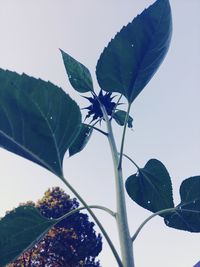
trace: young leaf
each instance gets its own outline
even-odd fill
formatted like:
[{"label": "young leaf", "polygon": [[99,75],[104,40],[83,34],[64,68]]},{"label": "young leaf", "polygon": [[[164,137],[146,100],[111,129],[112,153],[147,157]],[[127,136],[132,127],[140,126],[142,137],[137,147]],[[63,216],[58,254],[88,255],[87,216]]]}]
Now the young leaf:
[{"label": "young leaf", "polygon": [[134,100],[150,80],[161,64],[168,50],[171,38],[172,28],[172,21],[169,0],[158,0],[146,10],[145,10],[119,32],[103,51],[97,64],[96,73],[99,84],[102,89],[111,92],[118,92],[124,95],[131,104]]},{"label": "young leaf", "polygon": [[64,64],[69,80],[71,84],[74,89],[81,93],[84,93],[89,91],[93,91],[93,84],[91,75],[88,69],[82,64],[69,55],[63,51],[61,50],[63,60]]},{"label": "young leaf", "polygon": [[[129,196],[138,204],[149,211],[156,212],[164,209],[173,208],[174,206],[172,194],[172,190],[171,179],[167,170],[163,164],[159,161],[155,159],[150,159],[147,163],[144,168],[137,170],[139,172],[129,177],[126,182],[126,189]],[[160,215],[163,216],[165,215]]]},{"label": "young leaf", "polygon": [[[113,116],[114,120],[121,126],[123,126],[125,122],[126,114],[126,112],[122,110],[119,110],[115,112]],[[132,122],[133,124],[133,119],[129,114],[127,125],[128,123],[128,127],[131,128],[133,127]]]},{"label": "young leaf", "polygon": [[87,126],[86,125],[82,123],[81,125],[81,129],[78,135],[72,144],[70,145],[69,150],[69,156],[72,156],[79,152],[83,150],[89,140],[92,133],[92,128]]},{"label": "young leaf", "polygon": [[187,231],[192,232],[200,232],[200,176],[195,176],[187,179],[182,182],[180,189],[181,202],[180,204],[176,206],[176,210],[174,213],[170,213],[170,215],[165,216],[165,221],[166,225],[173,228]]},{"label": "young leaf", "polygon": [[62,163],[65,152],[70,146],[79,132],[80,128],[81,120],[80,110],[76,103],[61,89],[51,83],[30,77],[24,74],[20,75],[13,72],[0,69],[0,146],[14,153],[32,161],[46,168],[60,177],[62,176]]},{"label": "young leaf", "polygon": [[14,260],[25,250],[30,247],[54,224],[55,224],[56,220],[50,219],[52,220],[46,218],[42,216],[36,208],[29,206],[21,206],[10,212],[5,217],[0,220],[0,267],[2,267]]}]

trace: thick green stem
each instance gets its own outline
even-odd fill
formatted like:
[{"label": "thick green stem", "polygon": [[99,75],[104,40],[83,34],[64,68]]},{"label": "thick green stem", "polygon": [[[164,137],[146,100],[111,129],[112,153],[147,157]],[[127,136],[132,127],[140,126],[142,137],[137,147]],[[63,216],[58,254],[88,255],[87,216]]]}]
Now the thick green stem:
[{"label": "thick green stem", "polygon": [[124,186],[122,174],[122,169],[118,162],[120,162],[116,145],[112,129],[111,124],[104,106],[102,104],[101,106],[102,112],[103,112],[107,127],[109,145],[111,150],[114,167],[115,176],[116,190],[116,195],[117,213],[116,215],[119,238],[121,251],[123,267],[134,267],[133,249],[130,235],[129,230],[127,216],[125,198],[124,190]]},{"label": "thick green stem", "polygon": [[119,266],[120,267],[124,267],[118,254],[110,238],[105,230],[103,226],[91,209],[85,201],[71,185],[64,177],[61,177],[61,178],[64,183],[73,193],[77,198],[83,205],[87,210],[94,220],[100,229],[102,233],[109,245],[112,251]]}]

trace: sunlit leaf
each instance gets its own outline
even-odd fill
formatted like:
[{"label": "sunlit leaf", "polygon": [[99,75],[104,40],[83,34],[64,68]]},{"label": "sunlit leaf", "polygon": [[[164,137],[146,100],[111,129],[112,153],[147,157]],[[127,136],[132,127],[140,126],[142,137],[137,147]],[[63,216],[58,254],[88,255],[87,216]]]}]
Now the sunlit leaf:
[{"label": "sunlit leaf", "polygon": [[191,232],[200,232],[200,176],[195,176],[187,179],[182,182],[180,189],[181,203],[176,207],[176,211],[165,217],[165,222],[167,226],[174,228]]},{"label": "sunlit leaf", "polygon": [[89,91],[93,91],[93,84],[91,75],[89,70],[82,64],[69,55],[63,51],[61,50],[62,55],[64,64],[69,80],[69,81],[74,89],[81,93],[84,93]]},{"label": "sunlit leaf", "polygon": [[78,153],[83,150],[86,145],[88,142],[92,133],[92,128],[87,126],[84,124],[82,124],[81,127],[81,129],[78,135],[72,144],[70,145],[69,150],[69,156],[73,156],[74,154]]},{"label": "sunlit leaf", "polygon": [[61,89],[51,83],[30,77],[24,74],[20,75],[10,71],[0,70],[0,146],[10,151],[34,162],[46,168],[57,175],[62,177],[62,165],[64,154],[76,137],[80,130],[81,118],[80,110],[76,103]]},{"label": "sunlit leaf", "polygon": [[0,220],[0,267],[2,267],[14,260],[25,250],[30,247],[34,245],[37,240],[42,237],[53,224],[55,224],[56,220],[44,218],[39,212],[36,208],[28,206],[21,206],[12,211]]},{"label": "sunlit leaf", "polygon": [[[167,170],[163,164],[159,161],[155,159],[150,159],[147,163],[144,168],[139,169],[137,173],[129,177],[126,182],[126,189],[129,196],[138,204],[149,211],[156,212],[164,209],[173,208],[174,206],[172,194],[172,188],[171,179]],[[160,215],[163,216],[165,215]]]},{"label": "sunlit leaf", "polygon": [[[114,120],[121,126],[123,126],[125,122],[126,114],[127,114],[126,112],[122,110],[119,110],[115,112],[113,116]],[[133,126],[133,118],[129,115],[127,123],[129,128],[132,128]]]},{"label": "sunlit leaf", "polygon": [[158,0],[134,19],[133,21],[126,26],[115,36],[104,50],[99,59],[96,70],[97,77],[100,87],[104,90],[112,92],[118,92],[124,95],[131,104],[134,100],[147,84],[157,70],[162,62],[168,50],[171,38],[172,26],[172,22],[170,5],[168,0]]}]

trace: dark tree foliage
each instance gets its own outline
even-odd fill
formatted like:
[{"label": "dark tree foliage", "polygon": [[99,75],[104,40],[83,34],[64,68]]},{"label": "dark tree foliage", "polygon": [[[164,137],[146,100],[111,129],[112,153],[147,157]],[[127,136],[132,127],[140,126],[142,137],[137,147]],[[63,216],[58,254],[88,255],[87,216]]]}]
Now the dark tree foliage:
[{"label": "dark tree foliage", "polygon": [[[28,266],[37,267],[41,266],[50,267],[100,267],[99,261],[95,261],[102,248],[102,239],[100,234],[97,235],[94,229],[94,223],[88,220],[88,215],[78,212],[73,215],[63,220],[50,230],[41,241],[22,255],[13,263],[8,265],[8,267],[30,267]],[[78,207],[79,205],[76,199],[71,199],[60,187],[56,187],[51,190],[46,191],[43,198],[35,204],[30,202],[28,203],[35,206],[39,209],[43,216],[50,218],[57,218]]]}]

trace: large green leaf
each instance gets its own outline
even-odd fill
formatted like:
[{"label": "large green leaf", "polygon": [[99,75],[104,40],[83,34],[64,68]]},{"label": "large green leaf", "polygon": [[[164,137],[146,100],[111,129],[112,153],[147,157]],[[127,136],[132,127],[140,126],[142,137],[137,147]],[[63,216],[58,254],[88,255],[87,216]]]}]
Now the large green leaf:
[{"label": "large green leaf", "polygon": [[91,75],[88,69],[82,64],[69,55],[63,51],[61,50],[62,55],[65,68],[70,82],[73,88],[79,92],[82,93],[90,91],[93,91],[93,84]]},{"label": "large green leaf", "polygon": [[173,213],[168,214],[170,215],[165,216],[165,222],[167,226],[174,228],[191,232],[200,232],[200,176],[195,176],[187,179],[182,182],[180,189],[181,202],[180,204],[176,206],[176,211]]},{"label": "large green leaf", "polygon": [[[144,208],[149,210],[153,212],[156,212],[164,209],[173,208],[174,206],[172,194],[172,190],[171,179],[165,166],[159,161],[155,159],[150,159],[147,163],[143,169],[139,169],[137,173],[129,177],[126,182],[126,188],[127,192],[132,199],[138,204]],[[160,215],[163,216],[165,215]]]},{"label": "large green leaf", "polygon": [[46,168],[57,175],[62,177],[62,163],[64,155],[66,151],[74,140],[80,130],[81,118],[80,110],[76,103],[62,90],[49,82],[44,81],[30,77],[25,74],[21,75],[13,72],[0,69],[0,146],[10,151],[28,159]]},{"label": "large green leaf", "polygon": [[[126,112],[122,110],[117,110],[119,111],[116,111],[113,115],[114,120],[121,126],[124,126],[125,121],[127,112]],[[133,126],[133,119],[129,114],[127,124],[129,128],[132,128]]]},{"label": "large green leaf", "polygon": [[39,212],[36,208],[28,206],[21,206],[12,211],[0,220],[0,267],[2,267],[14,260],[25,250],[35,244],[36,240],[42,237],[42,236],[52,225],[56,223],[56,220],[44,218]]},{"label": "large green leaf", "polygon": [[168,0],[158,0],[134,19],[133,21],[126,26],[115,36],[104,50],[99,59],[96,70],[97,77],[100,87],[104,90],[112,92],[118,92],[124,95],[131,104],[134,100],[143,89],[155,73],[162,62],[168,50],[171,38],[172,26],[171,12],[170,5]]},{"label": "large green leaf", "polygon": [[88,125],[82,124],[81,127],[81,129],[78,135],[72,144],[70,145],[69,150],[69,156],[72,156],[81,151],[82,151],[88,142],[92,133],[92,128],[87,126]]}]

